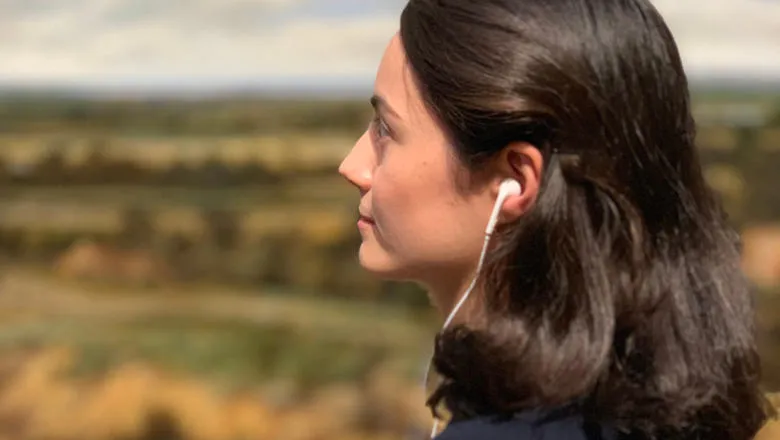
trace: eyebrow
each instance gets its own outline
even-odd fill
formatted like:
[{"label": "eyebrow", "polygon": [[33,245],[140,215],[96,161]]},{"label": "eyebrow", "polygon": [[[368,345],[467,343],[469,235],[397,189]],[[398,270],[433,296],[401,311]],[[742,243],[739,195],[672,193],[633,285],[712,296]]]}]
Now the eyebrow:
[{"label": "eyebrow", "polygon": [[384,111],[389,113],[398,119],[401,119],[399,115],[389,104],[386,99],[381,96],[375,94],[370,98],[370,102],[375,111]]}]

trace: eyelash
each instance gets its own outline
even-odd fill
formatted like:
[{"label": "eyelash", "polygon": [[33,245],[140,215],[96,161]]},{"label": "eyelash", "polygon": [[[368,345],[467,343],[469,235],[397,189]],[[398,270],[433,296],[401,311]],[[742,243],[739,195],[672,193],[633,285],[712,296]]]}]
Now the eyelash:
[{"label": "eyelash", "polygon": [[390,135],[390,130],[386,123],[378,116],[380,115],[375,115],[371,123],[371,129],[372,133],[376,139],[382,139]]}]

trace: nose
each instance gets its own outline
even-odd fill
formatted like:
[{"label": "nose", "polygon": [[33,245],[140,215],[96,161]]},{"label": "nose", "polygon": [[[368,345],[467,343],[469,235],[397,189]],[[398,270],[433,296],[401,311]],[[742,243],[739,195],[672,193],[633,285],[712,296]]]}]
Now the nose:
[{"label": "nose", "polygon": [[363,193],[368,192],[371,186],[373,172],[375,165],[375,160],[367,133],[364,133],[341,163],[338,170],[343,177]]}]

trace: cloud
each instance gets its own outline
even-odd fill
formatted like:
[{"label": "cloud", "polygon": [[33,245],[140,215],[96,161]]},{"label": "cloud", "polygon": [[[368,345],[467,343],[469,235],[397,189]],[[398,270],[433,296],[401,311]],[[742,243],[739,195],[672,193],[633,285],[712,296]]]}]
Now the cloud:
[{"label": "cloud", "polygon": [[[310,81],[359,78],[371,82],[385,45],[397,29],[399,12],[404,2],[400,0],[204,0],[0,0],[0,80],[35,82],[84,82],[225,81],[252,80],[259,82],[291,78],[306,78]],[[695,75],[751,75],[780,77],[780,0],[654,0],[655,4],[667,20],[680,46],[686,68]]]},{"label": "cloud", "polygon": [[700,0],[696,1],[664,0],[655,0],[654,3],[666,20],[678,43],[686,68],[694,75],[733,75],[772,77],[780,80],[780,2],[773,0]]},{"label": "cloud", "polygon": [[308,16],[306,11],[311,4],[303,0],[190,0],[186,3],[152,0],[82,0],[78,2],[39,0],[27,3],[5,0],[0,3],[4,13],[0,23],[0,61],[4,78],[22,78],[28,81],[42,81],[84,77],[169,77],[182,75],[188,77],[273,77],[319,75],[327,77],[342,76],[363,76],[372,74],[384,47],[397,26],[397,13],[350,15],[345,4],[341,15]]}]

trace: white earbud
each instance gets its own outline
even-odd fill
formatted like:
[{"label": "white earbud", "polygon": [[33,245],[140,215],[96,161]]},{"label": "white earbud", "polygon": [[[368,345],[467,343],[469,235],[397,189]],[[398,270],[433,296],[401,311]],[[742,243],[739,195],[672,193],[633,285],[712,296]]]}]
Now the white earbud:
[{"label": "white earbud", "polygon": [[474,287],[479,276],[487,251],[488,244],[497,223],[503,204],[508,197],[522,194],[522,188],[518,181],[511,179],[505,179],[501,184],[499,188],[499,192],[486,228],[484,241],[476,271],[470,285],[457,304],[450,313],[444,324],[443,329],[447,327]]},{"label": "white earbud", "polygon": [[516,179],[508,178],[504,180],[500,186],[498,198],[500,199],[502,198],[502,194],[505,195],[504,198],[508,195],[521,195],[522,189],[520,184]]},{"label": "white earbud", "polygon": [[520,195],[522,191],[520,183],[512,178],[508,179],[505,179],[500,186],[496,202],[494,205],[490,220],[486,229],[486,235],[492,234],[498,219],[499,214],[506,198],[511,196]]},{"label": "white earbud", "polygon": [[[447,328],[474,288],[479,277],[486,254],[489,242],[498,220],[498,218],[504,203],[508,197],[522,194],[522,188],[519,182],[514,179],[508,178],[503,181],[499,188],[499,192],[493,207],[485,232],[484,242],[476,270],[470,285],[462,296],[445,321],[442,330]],[[431,356],[426,371],[423,386],[427,387],[428,378],[430,371],[432,360]],[[431,439],[437,434],[439,420],[435,420],[431,434]]]}]

